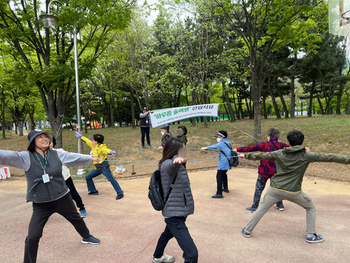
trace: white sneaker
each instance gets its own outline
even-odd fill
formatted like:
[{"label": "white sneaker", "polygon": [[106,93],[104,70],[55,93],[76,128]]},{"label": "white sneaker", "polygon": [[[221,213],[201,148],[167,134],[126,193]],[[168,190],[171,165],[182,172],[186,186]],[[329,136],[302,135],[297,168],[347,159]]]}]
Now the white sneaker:
[{"label": "white sneaker", "polygon": [[164,254],[163,255],[161,258],[153,258],[153,259],[152,263],[164,263],[173,262],[175,261],[175,257]]}]

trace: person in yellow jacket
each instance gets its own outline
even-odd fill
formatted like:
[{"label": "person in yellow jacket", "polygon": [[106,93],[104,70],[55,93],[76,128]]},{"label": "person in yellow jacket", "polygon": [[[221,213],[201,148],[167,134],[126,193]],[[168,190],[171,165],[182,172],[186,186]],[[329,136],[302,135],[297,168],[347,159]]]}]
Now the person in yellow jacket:
[{"label": "person in yellow jacket", "polygon": [[87,183],[88,191],[88,195],[97,195],[99,194],[95,187],[94,183],[92,179],[98,175],[103,174],[108,180],[112,185],[117,193],[116,199],[118,200],[124,197],[124,193],[120,186],[111,173],[109,164],[107,158],[107,154],[115,154],[116,152],[111,150],[107,148],[106,144],[104,144],[104,136],[100,134],[94,134],[92,140],[88,138],[75,131],[76,137],[81,138],[92,150],[92,156],[99,158],[100,162],[94,162],[96,169],[90,172],[85,178]]}]

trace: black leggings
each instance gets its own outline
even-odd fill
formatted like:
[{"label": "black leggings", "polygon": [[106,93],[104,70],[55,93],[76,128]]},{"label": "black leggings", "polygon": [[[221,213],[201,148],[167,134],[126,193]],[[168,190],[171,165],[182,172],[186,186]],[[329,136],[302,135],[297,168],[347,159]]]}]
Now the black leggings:
[{"label": "black leggings", "polygon": [[89,231],[84,221],[80,216],[73,202],[72,198],[70,194],[66,194],[66,195],[59,199],[55,201],[44,203],[33,203],[33,212],[31,220],[29,226],[28,235],[26,238],[25,242],[24,263],[32,263],[36,262],[39,241],[42,236],[43,229],[46,223],[51,215],[56,212],[64,217],[73,225],[82,238],[88,238],[90,235]]},{"label": "black leggings", "polygon": [[80,211],[85,209],[84,205],[81,198],[74,185],[73,181],[71,177],[70,177],[65,181],[67,186],[70,190],[70,193],[73,199],[76,203],[76,204]]}]

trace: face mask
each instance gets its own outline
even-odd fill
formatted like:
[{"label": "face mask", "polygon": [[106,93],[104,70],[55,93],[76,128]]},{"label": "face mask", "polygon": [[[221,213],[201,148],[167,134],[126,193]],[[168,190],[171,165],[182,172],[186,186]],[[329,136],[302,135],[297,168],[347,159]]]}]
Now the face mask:
[{"label": "face mask", "polygon": [[220,142],[221,140],[221,138],[217,138],[217,142]]},{"label": "face mask", "polygon": [[164,135],[164,132],[161,132],[162,135]]}]

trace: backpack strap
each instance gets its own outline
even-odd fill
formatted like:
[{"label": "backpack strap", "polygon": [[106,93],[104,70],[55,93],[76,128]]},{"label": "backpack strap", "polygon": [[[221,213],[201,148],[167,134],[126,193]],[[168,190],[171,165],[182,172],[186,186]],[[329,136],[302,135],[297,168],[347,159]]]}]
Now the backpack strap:
[{"label": "backpack strap", "polygon": [[232,150],[231,146],[228,144],[224,142],[225,145],[228,146],[229,149]]},{"label": "backpack strap", "polygon": [[275,143],[271,140],[270,141],[273,145],[275,148],[275,150],[278,150],[278,148]]},{"label": "backpack strap", "polygon": [[173,182],[170,184],[170,188],[166,197],[164,201],[167,202],[168,199],[172,190],[174,187],[175,182],[177,177],[177,172],[174,177]]}]

